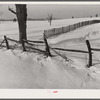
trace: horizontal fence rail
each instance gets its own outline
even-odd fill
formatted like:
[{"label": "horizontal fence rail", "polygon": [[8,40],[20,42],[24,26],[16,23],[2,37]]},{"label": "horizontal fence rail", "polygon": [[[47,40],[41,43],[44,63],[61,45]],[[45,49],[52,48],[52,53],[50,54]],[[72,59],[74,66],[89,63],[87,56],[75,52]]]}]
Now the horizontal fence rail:
[{"label": "horizontal fence rail", "polygon": [[100,49],[96,48],[91,48],[91,50],[96,51],[100,51]]},{"label": "horizontal fence rail", "polygon": [[35,43],[44,43],[44,41],[38,41],[26,40],[22,39],[26,42],[30,42]]},{"label": "horizontal fence rail", "polygon": [[6,37],[8,41],[9,40],[17,43],[19,43],[19,41],[13,39],[9,39],[11,38]]},{"label": "horizontal fence rail", "polygon": [[[66,51],[70,52],[74,52],[77,53],[75,52],[80,53],[87,53],[89,56],[88,60],[89,62],[87,66],[88,68],[92,66],[93,64],[92,63],[92,59],[93,61],[92,56],[93,52],[91,51],[100,51],[100,49],[96,48],[91,48],[91,46],[89,40],[86,40],[87,50],[89,51],[80,50],[70,49],[56,48],[50,47],[49,45],[46,37],[44,33],[44,38],[43,36],[44,41],[39,41],[25,40],[23,38],[23,42],[21,43],[19,41],[12,39],[8,38],[5,36],[4,35],[4,40],[2,41],[1,42],[0,46],[2,47],[6,47],[6,49],[14,49],[12,47],[15,45],[11,46],[13,45],[9,45],[10,43],[8,40],[12,41],[16,43],[22,44],[22,45],[17,45],[17,48],[19,48],[19,46],[21,46],[22,50],[25,52],[30,51],[30,50],[34,52],[38,52],[47,56],[53,57],[52,52],[51,54],[51,49],[53,51],[59,56],[66,60],[66,61],[70,60],[72,59],[70,59],[64,55],[58,52],[57,50],[60,50],[66,52]],[[39,48],[37,47],[41,42],[44,46],[43,48]],[[2,44],[5,43],[5,45]],[[37,44],[37,46],[36,46],[36,42]]]},{"label": "horizontal fence rail", "polygon": [[69,49],[57,48],[53,48],[51,49],[59,50],[72,52],[85,53],[90,53],[88,51],[78,50]]},{"label": "horizontal fence rail", "polygon": [[72,31],[76,29],[84,26],[93,24],[98,23],[100,23],[100,20],[90,20],[92,21],[87,21],[81,22],[71,25],[63,27],[50,29],[48,30],[44,30],[44,35],[45,33],[46,38],[50,38],[50,37],[59,35],[65,33]]}]

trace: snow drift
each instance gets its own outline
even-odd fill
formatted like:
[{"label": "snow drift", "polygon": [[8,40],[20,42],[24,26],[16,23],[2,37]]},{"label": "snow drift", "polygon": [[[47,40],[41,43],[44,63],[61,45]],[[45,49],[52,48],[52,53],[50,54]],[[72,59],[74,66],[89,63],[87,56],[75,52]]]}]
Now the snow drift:
[{"label": "snow drift", "polygon": [[80,66],[82,65],[82,62],[78,62],[78,61],[73,59],[73,62],[70,62],[60,61],[56,58],[52,58],[48,57],[46,58],[42,56],[44,55],[33,54],[35,53],[29,53],[25,52],[21,53],[21,51],[13,50],[15,51],[8,50],[6,51],[0,50],[0,88],[23,88],[46,89],[62,89],[86,88],[100,88],[100,78],[97,78],[97,75],[100,75],[100,72],[96,73],[96,71],[99,69],[92,67],[89,69],[88,69],[84,66],[85,67]]},{"label": "snow drift", "polygon": [[[99,89],[100,87],[100,67],[99,69],[100,63],[100,56],[99,52],[94,52],[93,56],[95,56],[98,62],[98,64],[94,64],[92,67],[88,68],[86,66],[86,60],[79,56],[83,56],[85,57],[86,55],[79,54],[75,53],[71,53],[67,52],[66,54],[60,53],[69,57],[70,57],[71,61],[66,61],[58,56],[52,57],[45,57],[44,55],[36,53],[24,52],[23,52],[19,50],[9,50],[1,49],[0,52],[0,88],[4,89],[88,89],[86,88],[93,89]],[[49,43],[56,47],[80,49],[85,49],[86,45],[82,40],[88,39],[91,41],[91,45],[99,48],[100,44],[98,43],[100,43],[99,38],[100,40],[100,27],[99,29],[100,24],[94,24],[96,25],[92,25],[67,33],[69,34],[63,34],[59,36],[49,39],[48,40]],[[62,20],[54,21],[51,26],[47,26],[47,22],[38,22],[41,24],[32,24],[35,22],[28,22],[28,28],[27,32],[29,33],[28,35],[28,39],[41,39],[43,32],[44,29],[48,29],[49,28],[65,26],[71,24],[81,21],[87,20],[89,19],[74,19],[74,21],[68,19],[66,20]],[[14,23],[4,23],[0,25],[1,29],[0,30],[1,34],[0,35],[0,39],[2,40],[4,35],[5,35],[14,39],[18,39],[18,30],[16,25],[18,24]]]}]

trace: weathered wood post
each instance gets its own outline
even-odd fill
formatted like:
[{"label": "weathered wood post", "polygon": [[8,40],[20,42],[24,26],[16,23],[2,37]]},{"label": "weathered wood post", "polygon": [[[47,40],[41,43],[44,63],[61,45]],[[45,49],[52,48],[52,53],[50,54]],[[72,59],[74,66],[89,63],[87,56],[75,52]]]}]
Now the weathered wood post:
[{"label": "weathered wood post", "polygon": [[82,25],[83,27],[83,23],[82,21]]},{"label": "weathered wood post", "polygon": [[89,41],[90,40],[86,40],[87,47],[89,52],[89,63],[87,67],[90,68],[92,65],[92,56],[91,47]]},{"label": "weathered wood post", "polygon": [[76,29],[76,24],[74,24],[74,29]]},{"label": "weathered wood post", "polygon": [[23,38],[21,45],[22,43],[22,47],[23,51],[26,51],[25,46],[25,42]]},{"label": "weathered wood post", "polygon": [[77,24],[77,28],[80,28],[78,26],[78,22]]},{"label": "weathered wood post", "polygon": [[78,29],[80,26],[80,21],[78,24]]},{"label": "weathered wood post", "polygon": [[6,48],[9,49],[10,49],[9,44],[7,40],[6,36],[4,36],[4,39],[6,43]]},{"label": "weathered wood post", "polygon": [[53,55],[51,55],[49,46],[46,38],[45,33],[43,33],[44,37],[45,46],[46,54],[46,55],[51,57]]},{"label": "weathered wood post", "polygon": [[70,30],[70,26],[69,24],[69,28],[68,33]]},{"label": "weathered wood post", "polygon": [[74,31],[75,29],[75,23],[74,25]]}]

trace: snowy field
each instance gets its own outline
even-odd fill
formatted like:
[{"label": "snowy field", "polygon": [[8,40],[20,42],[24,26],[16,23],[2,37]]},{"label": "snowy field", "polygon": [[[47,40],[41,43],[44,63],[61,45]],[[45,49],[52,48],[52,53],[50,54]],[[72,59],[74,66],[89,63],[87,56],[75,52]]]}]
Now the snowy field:
[{"label": "snowy field", "polygon": [[[99,17],[97,18],[83,18],[69,19],[56,20],[52,21],[52,25],[50,26],[48,22],[49,21],[28,21],[27,24],[27,34],[28,32],[27,36],[28,34],[28,39],[37,39],[35,40],[39,39],[39,41],[42,37],[44,30],[55,28],[63,27],[66,26],[74,24],[79,22],[86,21],[90,20],[99,19]],[[0,27],[0,38],[4,38],[3,37],[5,34],[6,36],[11,38],[18,39],[18,32],[19,34],[18,30],[18,26],[17,22],[13,23],[15,22],[7,21],[9,22],[1,22]]]},{"label": "snowy field", "polygon": [[[93,66],[90,68],[85,67],[88,63],[88,54],[66,52],[58,51],[63,55],[64,55],[70,59],[72,59],[70,61],[66,61],[59,56],[55,54],[55,57],[45,57],[44,55],[36,53],[23,52],[20,50],[9,50],[1,49],[0,52],[0,88],[14,88],[14,89],[18,88],[23,89],[21,88],[27,89],[25,88],[34,89],[99,89],[100,87],[100,53],[98,52],[93,52]],[[86,39],[90,40],[91,46],[96,48],[100,48],[100,23],[97,24],[89,25],[67,33],[61,35],[50,39],[48,39],[48,44],[49,43],[51,47],[56,47],[70,49],[82,50],[86,50],[87,52],[87,47],[85,41]],[[77,19],[69,19],[57,20],[53,21],[51,27],[47,21],[31,21],[27,22],[27,29],[28,39],[33,40],[42,40],[43,31],[47,29],[49,29],[57,27],[61,27],[71,25],[79,22],[91,20],[96,19],[100,19],[98,18],[79,18],[81,19],[75,18]],[[10,38],[17,39],[18,41],[18,27],[17,23],[11,22],[5,22],[0,24],[0,39],[2,40],[4,35],[5,35]]]}]

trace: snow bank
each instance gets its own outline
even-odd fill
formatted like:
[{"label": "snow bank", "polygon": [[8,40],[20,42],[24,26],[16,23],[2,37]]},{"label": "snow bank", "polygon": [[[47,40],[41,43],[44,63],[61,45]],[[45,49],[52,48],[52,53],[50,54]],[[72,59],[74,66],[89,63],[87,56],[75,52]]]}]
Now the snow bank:
[{"label": "snow bank", "polygon": [[[51,57],[46,58],[45,56],[34,53],[30,53],[24,52],[17,50],[0,50],[0,88],[10,88],[8,89],[14,88],[12,89],[18,88],[22,89],[20,88],[42,89],[77,89],[84,88],[82,89],[91,88],[100,88],[100,80],[99,75],[100,77],[100,72],[99,63],[98,65],[94,65],[90,68],[88,68],[86,67],[86,63],[84,63],[83,59],[75,58],[76,57],[71,57],[71,61],[68,62],[60,59],[59,59],[58,55],[57,57],[49,58]],[[65,47],[66,47],[67,42],[61,42],[62,41],[70,39],[75,39],[80,38],[84,39],[87,38],[91,40],[91,39],[95,39],[100,38],[100,31],[99,24],[95,24],[95,25],[88,26],[83,28],[81,28],[72,32],[67,33],[69,34],[64,34],[52,39],[48,39],[48,42],[54,44],[55,44],[60,42],[62,46]],[[47,22],[43,23],[42,21],[35,24],[35,22],[28,22],[28,31],[27,29],[28,34],[28,38],[35,39],[41,38],[44,29],[55,27],[67,26],[67,25],[75,23],[79,21],[79,22],[87,20],[94,20],[90,18],[88,19],[77,19],[71,20],[73,19],[64,20],[66,19],[62,20],[53,21],[52,26],[46,25],[49,23]],[[3,35],[7,35],[7,36],[15,39],[18,38],[18,30],[16,25],[18,24],[14,23],[3,23],[1,24],[0,25],[0,33],[1,31],[0,39],[3,38]],[[100,60],[100,56],[97,52],[93,54],[97,57],[98,60]],[[69,46],[70,45],[75,43],[75,41],[70,44],[69,42]],[[76,48],[80,48],[79,44]],[[72,45],[74,48],[76,47]],[[82,44],[81,47],[82,45],[84,49],[84,47]]]},{"label": "snow bank", "polygon": [[54,37],[50,39],[48,39],[48,42],[51,44],[55,44],[59,42],[61,42],[65,40],[76,39],[80,38],[86,40],[86,39],[90,40],[95,39],[99,39],[100,37],[100,28],[99,27],[100,23],[96,24],[95,24],[80,28],[76,30],[66,33],[60,35],[56,37]]},{"label": "snow bank", "polygon": [[[90,71],[91,71],[92,74],[94,72],[90,70],[86,68],[85,67],[84,65],[82,68],[81,64],[83,63],[80,63],[76,60],[73,59],[73,62],[62,62],[60,61],[56,58],[49,58],[51,57],[46,58],[42,55],[40,55],[32,53],[26,53],[28,52],[21,53],[21,51],[16,50],[12,51],[10,50],[4,51],[0,50],[0,88],[24,88],[49,89],[64,89],[82,88],[86,88],[88,87],[87,84],[90,88],[90,82],[89,84],[90,79],[94,82],[94,81],[91,77]],[[97,85],[99,79],[97,79],[97,82],[96,82],[92,84],[91,82],[91,86],[95,86],[95,84]],[[78,65],[79,67],[75,66]],[[100,86],[97,87],[100,88]]]}]

